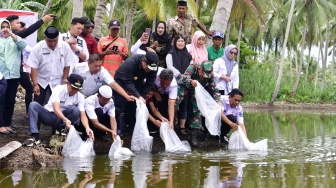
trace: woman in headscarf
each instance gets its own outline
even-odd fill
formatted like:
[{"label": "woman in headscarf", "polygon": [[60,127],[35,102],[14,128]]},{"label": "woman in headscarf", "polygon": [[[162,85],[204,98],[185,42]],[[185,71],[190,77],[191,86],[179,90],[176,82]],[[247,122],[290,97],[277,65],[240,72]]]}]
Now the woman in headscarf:
[{"label": "woman in headscarf", "polygon": [[0,134],[15,134],[16,132],[10,127],[13,114],[14,110],[15,99],[18,86],[18,83],[20,76],[21,52],[27,45],[25,41],[18,36],[13,33],[11,29],[10,22],[6,20],[2,20],[0,23],[1,27],[0,40],[0,71],[3,75],[7,82],[7,87],[6,91],[0,98]]},{"label": "woman in headscarf", "polygon": [[196,31],[193,36],[191,44],[188,44],[187,47],[188,51],[191,55],[194,62],[200,65],[203,61],[207,61],[208,59],[208,53],[205,45],[206,39],[206,38],[203,32],[201,31]]},{"label": "woman in headscarf", "polygon": [[167,68],[166,61],[166,57],[168,53],[171,48],[171,40],[169,35],[167,34],[166,29],[166,23],[162,21],[160,21],[156,26],[155,32],[152,33],[150,40],[150,47],[155,50],[159,58],[159,67]]},{"label": "woman in headscarf", "polygon": [[221,94],[222,95],[229,95],[227,94],[231,92],[231,90],[235,88],[239,88],[239,80],[238,65],[234,60],[238,53],[238,49],[235,45],[231,44],[232,45],[227,46],[224,51],[224,55],[220,58],[216,59],[214,62],[213,68],[213,72],[216,82],[217,87]]},{"label": "woman in headscarf", "polygon": [[[194,64],[191,56],[188,52],[186,48],[186,39],[182,36],[180,35],[174,38],[174,45],[167,55],[166,58],[167,67],[172,70],[177,81],[180,79],[181,75],[183,75],[190,64]],[[182,134],[187,134],[186,130],[185,129],[185,125],[187,117],[187,115],[188,99],[187,101],[188,96],[186,96],[179,106],[179,110],[178,114],[179,120],[180,130]]]}]

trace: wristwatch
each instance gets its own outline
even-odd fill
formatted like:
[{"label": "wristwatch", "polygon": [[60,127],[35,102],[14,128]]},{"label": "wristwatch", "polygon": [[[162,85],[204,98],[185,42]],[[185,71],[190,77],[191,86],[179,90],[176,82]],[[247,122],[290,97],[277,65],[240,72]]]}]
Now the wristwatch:
[{"label": "wristwatch", "polygon": [[80,51],[79,50],[74,53],[78,56],[80,53]]}]

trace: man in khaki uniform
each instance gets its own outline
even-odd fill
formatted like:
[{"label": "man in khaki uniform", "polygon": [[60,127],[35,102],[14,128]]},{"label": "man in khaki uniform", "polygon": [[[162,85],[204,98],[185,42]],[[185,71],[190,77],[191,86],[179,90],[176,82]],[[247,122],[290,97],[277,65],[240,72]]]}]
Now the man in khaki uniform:
[{"label": "man in khaki uniform", "polygon": [[213,32],[207,30],[194,16],[187,12],[188,9],[186,1],[178,1],[177,5],[177,9],[178,15],[170,19],[169,20],[167,26],[167,32],[171,37],[173,39],[179,35],[184,35],[186,38],[186,43],[189,44],[191,43],[192,29],[192,27],[196,27],[196,26],[200,29],[207,35],[211,37]]}]

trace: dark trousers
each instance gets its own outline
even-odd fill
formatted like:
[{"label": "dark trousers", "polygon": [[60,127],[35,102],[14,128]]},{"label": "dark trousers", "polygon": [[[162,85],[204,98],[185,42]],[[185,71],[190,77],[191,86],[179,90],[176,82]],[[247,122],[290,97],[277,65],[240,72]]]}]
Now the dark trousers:
[{"label": "dark trousers", "polygon": [[[98,122],[102,124],[106,127],[112,130],[110,121],[110,117],[107,112],[104,114],[102,109],[100,108],[96,108],[95,110],[95,114],[96,112]],[[95,127],[90,119],[89,120],[89,125],[92,130],[94,133],[95,137],[101,137],[105,135],[107,133],[105,132],[100,130]],[[76,126],[77,131],[81,132],[86,135],[86,132],[84,127],[81,121],[79,126]],[[120,115],[120,113],[119,109],[116,109],[115,112],[115,118],[118,119]]]},{"label": "dark trousers", "polygon": [[0,81],[0,97],[5,94],[7,86],[7,82],[5,78],[3,77]]},{"label": "dark trousers", "polygon": [[11,125],[11,122],[14,110],[15,100],[18,84],[19,79],[18,78],[16,79],[7,79],[7,88],[5,93],[0,98],[0,127],[9,126]]},{"label": "dark trousers", "polygon": [[44,106],[48,101],[51,95],[51,89],[49,85],[44,89],[45,88],[42,88],[39,84],[40,90],[40,95],[38,96],[34,94],[34,101],[38,102],[40,105]]},{"label": "dark trousers", "polygon": [[[222,121],[221,130],[221,138],[226,135],[230,132],[231,128],[228,124]],[[236,123],[237,123],[237,117],[233,115],[228,115],[226,116],[231,122]]]},{"label": "dark trousers", "polygon": [[125,120],[125,109],[127,102],[127,100],[117,92],[114,89],[113,92],[113,98],[115,105],[115,107],[119,109],[120,113],[120,115],[118,119],[116,116],[117,126],[118,124],[117,133],[118,135],[121,134],[124,128]]},{"label": "dark trousers", "polygon": [[25,72],[20,72],[20,75],[19,82],[21,85],[25,90],[26,91],[25,98],[26,112],[28,112],[29,105],[32,101],[32,99],[33,89],[32,84],[30,80],[29,74]]},{"label": "dark trousers", "polygon": [[[167,119],[169,119],[168,110],[168,106],[169,94],[161,94],[162,101],[156,101],[154,96],[153,98],[153,101],[156,108],[157,108],[161,115]],[[149,131],[157,131],[159,128],[154,124],[150,121],[148,119],[147,124],[147,126]],[[149,108],[148,109],[150,114],[155,118],[156,118]]]}]

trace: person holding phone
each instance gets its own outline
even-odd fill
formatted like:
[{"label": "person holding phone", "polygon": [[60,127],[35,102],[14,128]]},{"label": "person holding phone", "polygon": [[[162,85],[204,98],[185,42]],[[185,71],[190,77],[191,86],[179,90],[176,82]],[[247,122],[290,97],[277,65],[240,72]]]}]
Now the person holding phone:
[{"label": "person holding phone", "polygon": [[[52,14],[47,14],[41,19],[31,25],[27,27],[26,27],[25,23],[21,22],[18,15],[11,15],[6,18],[10,23],[11,24],[13,33],[20,37],[24,39],[25,38],[37,31],[44,23],[49,22],[55,19],[56,16]],[[25,100],[26,110],[26,114],[28,114],[28,109],[29,105],[32,101],[32,99],[33,87],[29,77],[29,73],[25,72],[23,67],[25,56],[23,55],[22,57],[20,69],[20,75],[19,82],[26,92]],[[16,128],[19,125],[12,124],[12,127]],[[28,50],[29,46],[27,46]]]},{"label": "person holding phone", "polygon": [[0,134],[15,134],[16,132],[10,127],[13,114],[14,110],[15,100],[20,74],[21,54],[22,50],[26,47],[27,43],[20,37],[16,35],[12,32],[10,22],[6,20],[2,20],[0,23],[1,29],[2,34],[3,32],[3,38],[0,38],[0,71],[3,75],[7,82],[7,87],[6,91],[0,98]]},{"label": "person holding phone", "polygon": [[146,47],[149,47],[150,43],[149,44],[150,28],[146,28],[146,30],[141,31],[138,38],[139,38],[135,44],[133,46],[132,44],[131,51],[132,55],[142,54],[146,54]]},{"label": "person holding phone", "polygon": [[[104,57],[104,65],[103,65],[109,72],[113,77],[116,71],[120,66],[123,62],[123,61],[127,59],[128,55],[128,45],[127,41],[119,36],[120,29],[121,25],[119,21],[120,20],[112,19],[109,24],[109,26],[110,34],[106,36],[101,38],[98,43],[98,53]],[[112,46],[116,46],[119,48],[114,47],[114,50]]]}]

